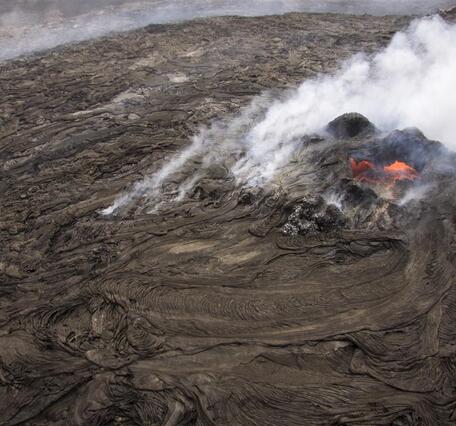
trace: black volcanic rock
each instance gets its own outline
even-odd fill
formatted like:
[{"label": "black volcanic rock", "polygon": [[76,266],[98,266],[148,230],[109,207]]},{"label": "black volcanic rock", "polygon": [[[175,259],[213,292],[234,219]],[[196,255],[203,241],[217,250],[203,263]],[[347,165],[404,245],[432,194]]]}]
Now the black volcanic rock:
[{"label": "black volcanic rock", "polygon": [[364,136],[372,134],[375,132],[375,126],[364,116],[358,113],[353,112],[344,114],[336,118],[327,125],[327,132],[337,139],[353,138],[359,136]]}]

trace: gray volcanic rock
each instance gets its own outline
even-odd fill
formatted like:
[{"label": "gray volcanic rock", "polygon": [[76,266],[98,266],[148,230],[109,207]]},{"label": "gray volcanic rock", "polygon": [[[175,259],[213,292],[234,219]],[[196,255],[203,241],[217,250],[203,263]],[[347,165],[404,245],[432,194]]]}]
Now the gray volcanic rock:
[{"label": "gray volcanic rock", "polygon": [[[454,157],[415,131],[395,132],[379,139],[375,134],[329,141],[316,138],[302,141],[305,154],[283,167],[276,186],[240,188],[224,163],[205,164],[197,159],[178,173],[191,176],[195,168],[204,172],[187,196],[148,215],[143,198],[118,215],[104,216],[100,214],[118,195],[168,162],[171,155],[182,150],[201,125],[235,114],[264,89],[289,89],[302,79],[335,69],[340,60],[360,50],[372,52],[383,46],[410,18],[291,14],[260,18],[217,18],[148,28],[1,64],[0,153],[0,424],[9,425],[383,425],[450,425],[455,423],[456,230]],[[355,179],[349,159],[389,161],[391,153],[407,158],[419,172],[417,180],[401,187],[396,197],[387,197],[380,187]],[[419,200],[402,203],[404,193],[429,184],[433,189]],[[163,193],[173,199],[182,176],[174,175]],[[426,153],[426,161],[415,165],[414,150]],[[441,169],[442,157],[450,167]]]}]

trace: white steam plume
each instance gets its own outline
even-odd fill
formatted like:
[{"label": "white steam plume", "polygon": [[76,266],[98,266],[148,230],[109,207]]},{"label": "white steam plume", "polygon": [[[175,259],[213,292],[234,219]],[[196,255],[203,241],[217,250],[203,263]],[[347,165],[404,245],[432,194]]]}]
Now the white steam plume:
[{"label": "white steam plume", "polygon": [[[155,173],[134,184],[132,190],[118,197],[111,206],[103,210],[101,214],[108,215],[115,213],[133,201],[142,197],[160,203],[160,197],[163,184],[191,160],[197,157],[202,160],[199,168],[202,174],[205,168],[215,163],[225,160],[235,162],[236,154],[243,152],[241,140],[243,136],[258,118],[260,114],[265,112],[270,101],[269,95],[265,94],[255,98],[250,105],[242,110],[238,117],[228,122],[215,123],[209,128],[202,128],[198,134],[193,137],[190,144],[187,148],[171,157],[162,168]],[[182,198],[198,179],[201,175],[197,172],[181,183],[179,190],[175,197],[176,201]]]},{"label": "white steam plume", "polygon": [[293,12],[331,12],[357,14],[367,13],[376,15],[393,14],[422,14],[434,12],[439,8],[444,8],[454,4],[454,0],[276,0],[104,0],[0,0],[0,60],[8,59],[64,44],[94,38],[114,32],[130,30],[148,25],[179,21],[201,17],[227,15],[257,16]]},{"label": "white steam plume", "polygon": [[456,148],[456,97],[453,92],[456,85],[456,25],[447,23],[437,16],[414,21],[407,30],[396,34],[387,48],[372,57],[358,54],[345,63],[340,71],[335,74],[304,81],[301,86],[284,100],[277,100],[264,111],[265,97],[258,98],[233,123],[223,126],[217,125],[195,137],[189,148],[169,162],[162,170],[135,186],[130,194],[121,197],[103,213],[109,214],[126,205],[134,198],[145,195],[151,191],[157,191],[166,178],[182,167],[186,160],[200,154],[207,164],[216,159],[227,162],[235,152],[244,151],[242,158],[230,165],[232,173],[242,182],[256,183],[273,178],[278,169],[288,162],[291,155],[298,149],[301,138],[305,135],[322,132],[329,121],[346,112],[358,112],[366,116],[384,131],[408,127],[418,127],[430,138],[441,141],[451,148]]},{"label": "white steam plume", "polygon": [[437,17],[416,20],[405,32],[397,33],[386,49],[370,58],[360,54],[348,60],[337,74],[306,81],[286,101],[278,101],[271,106],[263,119],[246,136],[249,162],[245,165],[266,163],[272,172],[283,163],[281,152],[285,151],[304,135],[321,131],[329,121],[346,112],[358,112],[366,116],[381,129],[387,131],[397,128],[418,127],[429,137],[443,142],[450,147],[456,147],[456,96],[452,95],[456,84],[456,25],[449,24]]}]

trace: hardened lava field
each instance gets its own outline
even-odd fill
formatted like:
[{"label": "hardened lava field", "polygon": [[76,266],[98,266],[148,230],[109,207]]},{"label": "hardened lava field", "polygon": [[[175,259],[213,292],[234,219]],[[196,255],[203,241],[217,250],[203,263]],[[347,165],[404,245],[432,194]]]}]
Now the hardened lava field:
[{"label": "hardened lava field", "polygon": [[[303,156],[298,154],[280,172],[274,185],[267,187],[240,187],[224,164],[205,164],[204,173],[183,199],[150,213],[141,198],[116,215],[99,213],[135,183],[164,165],[168,158],[185,147],[201,125],[234,113],[263,91],[289,89],[304,79],[335,70],[341,60],[361,50],[371,53],[385,46],[396,32],[408,24],[411,17],[385,17],[293,14],[258,18],[210,18],[172,25],[154,26],[0,64],[0,154],[0,425],[451,425],[456,423],[455,194],[454,156],[438,142],[428,140],[418,129],[403,129],[384,134],[358,113],[333,118],[325,136],[302,139]],[[183,175],[202,165],[196,161],[178,172]]]}]

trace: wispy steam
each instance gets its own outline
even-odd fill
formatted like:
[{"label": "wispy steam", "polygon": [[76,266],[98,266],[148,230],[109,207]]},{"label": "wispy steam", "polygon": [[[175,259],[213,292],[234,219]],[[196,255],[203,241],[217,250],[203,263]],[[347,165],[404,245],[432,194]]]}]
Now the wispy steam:
[{"label": "wispy steam", "polygon": [[[267,96],[258,97],[235,120],[222,124],[218,123],[198,134],[187,149],[173,158],[158,172],[136,184],[131,192],[118,198],[104,213],[109,214],[126,205],[133,199],[145,196],[153,199],[159,195],[161,185],[190,159],[197,156],[203,159],[201,169],[215,161],[221,161],[228,165],[239,182],[249,183],[268,180],[274,177],[277,170],[289,161],[290,156],[296,151],[303,136],[323,131],[327,123],[335,117],[346,112],[356,111],[368,117],[382,130],[389,131],[397,128],[418,127],[430,138],[440,140],[450,147],[456,147],[456,122],[453,115],[456,110],[456,98],[453,94],[453,89],[456,85],[456,26],[447,23],[438,17],[418,19],[405,31],[396,34],[388,47],[370,58],[360,54],[345,63],[337,74],[306,81],[285,99],[273,101]],[[186,188],[190,186],[188,182],[180,188]]]},{"label": "wispy steam", "polygon": [[180,183],[179,191],[175,195],[175,200],[182,198],[200,176],[204,169],[211,164],[222,161],[234,166],[236,157],[244,151],[242,141],[245,134],[262,113],[266,111],[271,100],[269,95],[265,94],[254,99],[250,105],[242,110],[238,117],[227,122],[215,122],[208,128],[202,128],[200,132],[192,138],[192,142],[187,148],[170,158],[159,171],[134,184],[131,191],[118,197],[111,206],[103,210],[102,214],[109,215],[126,206],[131,202],[142,197],[159,202],[162,186],[168,179],[185,166],[187,162],[197,157],[202,160],[198,171]]},{"label": "wispy steam", "polygon": [[402,198],[399,201],[399,205],[404,205],[408,203],[413,200],[416,201],[416,200],[420,200],[426,196],[433,188],[430,184],[423,184],[425,185],[420,185],[412,187],[406,191]]},{"label": "wispy steam", "polygon": [[254,163],[263,162],[265,156],[276,155],[279,146],[288,146],[303,135],[320,131],[330,120],[343,113],[355,111],[364,115],[385,131],[397,128],[419,127],[428,137],[439,140],[451,147],[456,147],[456,123],[453,117],[456,110],[456,97],[451,93],[456,85],[456,26],[445,23],[439,16],[415,21],[406,31],[396,34],[388,47],[383,51],[370,58],[360,54],[345,63],[337,74],[306,81],[287,100],[277,102],[270,107],[264,119],[249,132],[246,138],[251,159]]},{"label": "wispy steam", "polygon": [[239,182],[253,182],[266,181],[274,177],[278,169],[288,162],[291,156],[298,149],[303,136],[324,131],[326,124],[343,113],[355,111],[367,116],[382,130],[389,131],[397,128],[418,127],[430,138],[442,141],[451,148],[456,147],[456,121],[454,117],[456,102],[453,90],[456,85],[456,25],[449,24],[438,17],[415,20],[406,31],[396,34],[388,47],[370,58],[360,54],[347,61],[338,73],[306,81],[295,91],[283,99],[271,103],[267,96],[259,97],[237,118],[229,123],[217,124],[195,136],[191,145],[184,151],[172,159],[157,173],[136,184],[131,192],[118,198],[104,213],[110,214],[127,205],[132,199],[144,196],[155,198],[159,194],[161,185],[190,159],[198,156],[203,159],[202,169],[213,161],[218,160],[227,164]]},{"label": "wispy steam", "polygon": [[20,0],[10,1],[0,0],[0,60],[7,59],[71,42],[75,42],[101,36],[113,32],[124,31],[152,24],[172,22],[207,16],[234,15],[253,16],[285,13],[294,11],[309,12],[368,13],[377,15],[390,14],[421,14],[430,13],[440,7],[450,6],[454,2],[450,0],[365,0],[207,0],[91,0]]}]

